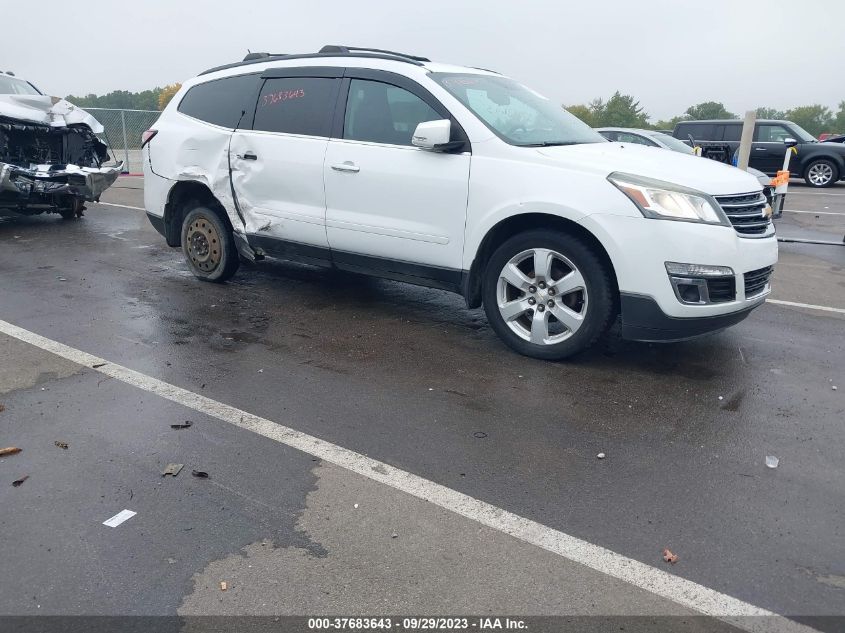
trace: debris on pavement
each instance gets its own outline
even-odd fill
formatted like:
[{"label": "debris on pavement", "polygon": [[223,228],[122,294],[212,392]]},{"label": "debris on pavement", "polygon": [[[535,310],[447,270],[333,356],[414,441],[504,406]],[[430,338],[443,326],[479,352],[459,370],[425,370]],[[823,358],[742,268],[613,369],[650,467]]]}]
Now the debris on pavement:
[{"label": "debris on pavement", "polygon": [[832,388],[833,391],[836,391],[837,390],[837,386],[835,385],[833,385]]},{"label": "debris on pavement", "polygon": [[200,478],[209,478],[209,474],[207,472],[203,471],[196,470],[192,470],[191,474],[195,477]]},{"label": "debris on pavement", "polygon": [[482,439],[488,437],[488,435],[484,432],[479,431],[474,433],[473,432],[473,436],[478,439]]},{"label": "debris on pavement", "polygon": [[8,447],[0,449],[0,456],[4,456],[9,455],[20,453],[22,449],[15,447]]},{"label": "debris on pavement", "polygon": [[178,423],[169,425],[173,429],[184,429],[188,428],[192,426],[193,422],[189,420],[187,420],[183,423]]},{"label": "debris on pavement", "polygon": [[62,449],[67,450],[69,447],[68,443],[60,441],[55,441],[54,444],[58,447]]},{"label": "debris on pavement", "polygon": [[596,455],[597,459],[604,459],[606,456],[607,455],[603,452],[601,452]]},{"label": "debris on pavement", "polygon": [[25,475],[12,482],[12,486],[14,487],[18,487],[24,483],[29,477],[29,475]]},{"label": "debris on pavement", "polygon": [[766,456],[765,462],[767,467],[773,469],[778,467],[779,463],[779,459],[775,456]]},{"label": "debris on pavement", "polygon": [[662,549],[662,554],[664,561],[673,564],[678,563],[679,557],[667,548]]},{"label": "debris on pavement", "polygon": [[102,362],[104,363],[96,363],[92,365],[92,368],[100,368],[106,365],[108,363]]},{"label": "debris on pavement", "polygon": [[137,514],[137,512],[125,509],[120,512],[112,517],[103,522],[102,524],[109,527],[116,527]]},{"label": "debris on pavement", "polygon": [[2,404],[0,404],[0,412],[3,412],[5,410],[5,406]]},{"label": "debris on pavement", "polygon": [[222,591],[226,591],[228,587],[226,581],[221,581],[220,584],[220,590]]},{"label": "debris on pavement", "polygon": [[178,464],[172,463],[168,464],[164,471],[162,471],[162,476],[170,475],[176,477],[185,465],[183,464]]},{"label": "debris on pavement", "polygon": [[398,538],[398,534],[394,531],[392,534],[392,538]]},{"label": "debris on pavement", "polygon": [[356,509],[359,507],[359,504],[355,503],[353,507]]}]

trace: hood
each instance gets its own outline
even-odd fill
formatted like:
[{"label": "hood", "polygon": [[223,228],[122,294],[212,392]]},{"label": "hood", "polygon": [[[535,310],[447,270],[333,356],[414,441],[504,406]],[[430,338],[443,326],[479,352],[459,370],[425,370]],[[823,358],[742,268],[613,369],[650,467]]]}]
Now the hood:
[{"label": "hood", "polygon": [[85,124],[96,134],[102,133],[104,128],[94,117],[84,110],[75,106],[64,99],[42,95],[32,95],[2,94],[0,98],[0,116],[26,121],[45,124],[55,127],[66,127],[73,124]]},{"label": "hood", "polygon": [[622,172],[672,183],[699,190],[714,196],[760,191],[761,185],[755,177],[732,166],[696,156],[626,143],[608,142],[541,148],[535,151],[558,164],[577,170],[588,170],[606,176],[614,172]]}]

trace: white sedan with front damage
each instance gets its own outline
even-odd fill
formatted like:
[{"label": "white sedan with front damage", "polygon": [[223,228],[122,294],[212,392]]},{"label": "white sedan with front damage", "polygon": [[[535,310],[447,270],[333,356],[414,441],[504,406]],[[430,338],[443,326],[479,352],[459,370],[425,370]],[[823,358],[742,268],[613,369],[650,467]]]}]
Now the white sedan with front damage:
[{"label": "white sedan with front damage", "polygon": [[109,158],[107,145],[96,136],[105,129],[93,116],[63,99],[44,95],[34,85],[9,73],[0,73],[0,214],[16,214],[31,215],[56,212],[66,219],[81,216],[86,202],[97,201],[100,195],[114,183],[122,169],[122,163],[105,166]]}]

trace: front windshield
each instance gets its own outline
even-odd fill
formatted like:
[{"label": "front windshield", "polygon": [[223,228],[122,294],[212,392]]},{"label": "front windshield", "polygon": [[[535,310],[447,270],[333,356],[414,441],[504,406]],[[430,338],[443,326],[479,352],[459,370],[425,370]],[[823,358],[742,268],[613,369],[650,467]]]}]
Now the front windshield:
[{"label": "front windshield", "polygon": [[606,142],[606,139],[577,118],[532,90],[506,77],[471,74],[445,73],[432,73],[430,76],[461,102],[500,138],[513,145],[522,146],[570,145],[574,144]]},{"label": "front windshield", "polygon": [[13,94],[38,95],[42,94],[30,84],[23,80],[6,75],[0,74],[0,94]]},{"label": "front windshield", "polygon": [[650,136],[668,148],[675,151],[689,154],[693,154],[694,150],[690,146],[671,136],[661,133],[652,133]]}]

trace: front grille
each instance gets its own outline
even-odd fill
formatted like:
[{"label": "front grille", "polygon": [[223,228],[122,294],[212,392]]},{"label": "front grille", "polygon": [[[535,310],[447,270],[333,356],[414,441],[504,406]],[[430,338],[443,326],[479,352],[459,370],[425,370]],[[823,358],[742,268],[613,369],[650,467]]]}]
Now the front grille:
[{"label": "front grille", "polygon": [[729,302],[735,300],[736,285],[734,276],[724,276],[722,277],[711,277],[706,279],[709,298],[711,303]]},{"label": "front grille", "polygon": [[745,273],[744,275],[745,293],[747,299],[763,291],[768,283],[773,271],[773,265],[763,268]]},{"label": "front grille", "polygon": [[767,203],[765,196],[761,193],[751,193],[728,196],[716,196],[716,199],[739,235],[752,237],[766,234],[771,224],[771,219],[764,213]]}]

